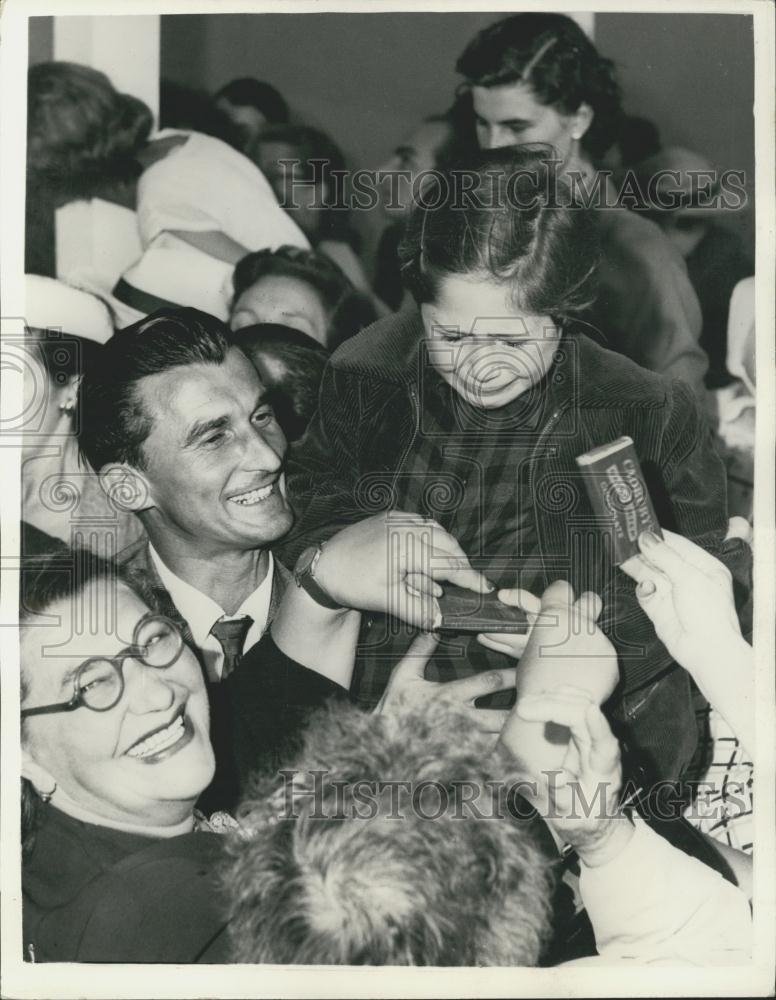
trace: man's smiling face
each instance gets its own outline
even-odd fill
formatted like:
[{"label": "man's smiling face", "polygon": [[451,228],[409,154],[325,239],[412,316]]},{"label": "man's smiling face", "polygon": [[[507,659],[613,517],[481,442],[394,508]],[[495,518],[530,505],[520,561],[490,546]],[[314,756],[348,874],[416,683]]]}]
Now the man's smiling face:
[{"label": "man's smiling face", "polygon": [[198,363],[174,368],[144,378],[136,389],[142,406],[153,427],[142,447],[146,462],[143,473],[148,484],[151,503],[166,529],[183,538],[194,539],[203,554],[231,549],[249,549],[268,545],[287,534],[294,518],[283,491],[282,470],[286,442],[253,364],[238,348],[231,348],[222,364]]}]

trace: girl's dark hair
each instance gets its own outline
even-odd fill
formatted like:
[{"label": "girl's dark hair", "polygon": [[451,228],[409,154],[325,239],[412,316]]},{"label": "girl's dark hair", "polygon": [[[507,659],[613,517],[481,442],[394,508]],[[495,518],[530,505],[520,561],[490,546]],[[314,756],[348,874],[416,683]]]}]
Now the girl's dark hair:
[{"label": "girl's dark hair", "polygon": [[[31,626],[57,602],[77,598],[91,582],[102,579],[110,588],[122,583],[130,588],[153,609],[157,611],[154,595],[143,580],[127,574],[116,564],[103,559],[87,549],[71,549],[63,542],[23,524],[20,581],[19,621],[22,628]],[[28,858],[33,850],[42,802],[32,785],[27,779],[21,778],[21,822],[23,858]],[[28,693],[28,677],[22,664],[20,683],[22,705]],[[24,740],[25,720],[21,721],[21,733]]]},{"label": "girl's dark hair", "polygon": [[528,84],[541,103],[555,108],[565,114],[574,113],[583,102],[589,104],[594,113],[593,121],[581,141],[583,147],[594,157],[599,157],[610,147],[616,136],[622,111],[620,93],[613,62],[599,55],[594,45],[576,22],[565,15],[549,13],[524,13],[503,19],[482,30],[470,43],[459,58],[455,69],[464,76],[468,86],[490,87],[520,82]]},{"label": "girl's dark hair", "polygon": [[328,316],[327,346],[332,350],[377,319],[375,308],[369,298],[356,290],[341,269],[325,255],[292,246],[285,245],[275,250],[266,249],[249,254],[238,262],[233,274],[234,293],[232,309],[245,291],[263,278],[270,276],[289,277],[305,282],[318,292]]},{"label": "girl's dark hair", "polygon": [[151,110],[134,96],[117,92],[105,74],[86,66],[67,62],[50,62],[32,66],[28,76],[28,137],[27,154],[28,172],[33,179],[53,191],[60,201],[94,197],[115,183],[130,181],[138,177],[141,170],[136,156],[148,141],[152,126]]},{"label": "girl's dark hair", "polygon": [[271,388],[269,395],[278,420],[287,439],[292,442],[302,437],[312,417],[317,410],[320,384],[330,352],[316,341],[299,330],[279,324],[257,324],[239,330],[233,334],[235,344],[255,363],[257,359],[268,358],[279,361],[284,373]]},{"label": "girl's dark hair", "polygon": [[537,315],[547,315],[560,323],[590,306],[595,294],[593,279],[599,254],[594,221],[590,211],[574,204],[567,184],[558,175],[550,146],[523,146],[480,153],[476,160],[437,176],[418,198],[411,213],[399,251],[404,281],[418,304],[437,301],[441,280],[450,275],[472,275],[506,286],[515,308]]}]

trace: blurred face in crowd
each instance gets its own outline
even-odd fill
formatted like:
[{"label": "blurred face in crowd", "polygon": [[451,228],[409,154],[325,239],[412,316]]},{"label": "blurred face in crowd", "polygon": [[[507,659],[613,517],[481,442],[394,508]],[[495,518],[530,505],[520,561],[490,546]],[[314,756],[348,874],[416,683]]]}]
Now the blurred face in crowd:
[{"label": "blurred face in crowd", "polygon": [[[147,606],[126,585],[104,578],[90,582],[77,597],[56,602],[46,609],[47,624],[21,628],[21,654],[25,694],[22,709],[68,702],[74,693],[74,671],[94,657],[114,657],[133,644],[162,653],[162,643],[171,652],[156,657],[162,663],[179,653],[167,667],[146,667],[137,656],[126,656],[121,665],[124,689],[116,705],[99,712],[82,705],[73,710],[33,716],[23,720],[23,772],[41,792],[48,792],[56,784],[58,792],[82,808],[105,819],[136,825],[166,826],[184,821],[214,773],[214,757],[210,742],[208,701],[199,662],[166,623],[152,616]],[[88,685],[94,697],[100,685],[116,689],[116,671],[105,660],[91,663],[80,676],[80,687]],[[75,628],[86,619],[89,627]]]},{"label": "blurred face in crowd", "polygon": [[200,554],[236,549],[252,549],[275,541],[289,531],[294,517],[285,498],[282,471],[286,442],[253,364],[238,348],[231,348],[222,364],[190,364],[146,377],[138,388],[143,408],[152,420],[152,429],[143,446],[149,515],[160,520],[166,532],[195,543]]},{"label": "blurred face in crowd", "polygon": [[397,146],[387,161],[379,167],[379,171],[386,173],[403,171],[409,173],[409,178],[398,183],[394,182],[393,189],[388,187],[388,182],[384,181],[385,188],[383,198],[385,207],[389,208],[392,190],[401,202],[401,211],[409,210],[413,184],[420,173],[435,170],[438,152],[450,137],[451,127],[447,122],[432,121],[422,123]]},{"label": "blurred face in crowd", "polygon": [[300,161],[300,151],[288,142],[270,140],[258,143],[254,155],[255,161],[272,187],[278,201],[292,216],[294,220],[313,244],[317,241],[322,220],[322,209],[329,201],[329,187],[321,180],[314,184],[301,167],[284,161]]},{"label": "blurred face in crowd", "polygon": [[250,105],[236,105],[224,98],[219,98],[215,105],[229,118],[238,131],[242,140],[243,149],[247,146],[258,137],[267,123],[265,116],[256,108]]},{"label": "blurred face in crowd", "polygon": [[531,87],[523,83],[518,82],[490,87],[474,86],[471,91],[478,143],[482,149],[493,149],[523,144],[540,143],[553,146],[562,162],[568,162],[576,152],[576,143],[584,134],[592,118],[589,107],[583,103],[578,111],[570,115],[563,114],[554,108],[538,101]]},{"label": "blurred face in crowd", "polygon": [[541,380],[549,368],[560,333],[549,317],[532,315],[516,309],[510,300],[508,287],[478,275],[449,275],[441,280],[436,302],[421,304],[421,310],[430,361],[444,380],[471,405],[485,409],[495,409],[504,406],[528,391]]},{"label": "blurred face in crowd", "polygon": [[328,318],[326,310],[316,290],[307,283],[297,278],[275,275],[269,275],[262,278],[243,292],[234,305],[230,322],[231,330],[237,330],[259,323],[276,323],[294,328],[308,335],[325,346],[328,332]]}]

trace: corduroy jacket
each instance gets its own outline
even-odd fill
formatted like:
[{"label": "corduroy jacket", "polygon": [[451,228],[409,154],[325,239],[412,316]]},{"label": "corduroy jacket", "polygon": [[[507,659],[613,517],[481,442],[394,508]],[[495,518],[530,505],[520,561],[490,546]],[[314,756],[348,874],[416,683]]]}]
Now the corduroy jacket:
[{"label": "corduroy jacket", "polygon": [[[546,405],[530,437],[527,489],[541,564],[535,583],[537,589],[557,578],[566,578],[577,590],[594,589],[605,598],[602,625],[619,650],[623,693],[639,692],[676,667],[635,600],[633,582],[607,563],[598,528],[575,461],[577,455],[627,434],[632,438],[661,524],[686,536],[725,562],[743,587],[747,589],[751,562],[748,547],[740,541],[724,542],[728,522],[724,465],[713,448],[709,425],[687,384],[665,379],[594,343],[576,328],[566,327],[550,375],[545,379]],[[306,546],[329,537],[343,526],[395,505],[401,473],[421,434],[423,371],[428,362],[420,314],[416,310],[382,319],[339,348],[326,367],[320,392],[319,409],[305,437],[291,451],[288,464],[289,493],[297,516],[296,526],[279,551],[289,566]],[[363,632],[353,694],[366,705],[377,701],[394,662],[385,644],[369,645]]]}]

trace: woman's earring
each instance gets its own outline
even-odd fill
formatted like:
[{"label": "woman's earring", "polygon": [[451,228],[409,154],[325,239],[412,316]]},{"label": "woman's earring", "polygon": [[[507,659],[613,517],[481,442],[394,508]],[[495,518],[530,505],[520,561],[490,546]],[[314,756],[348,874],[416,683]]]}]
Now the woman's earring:
[{"label": "woman's earring", "polygon": [[57,783],[55,782],[53,787],[50,791],[46,792],[39,792],[39,795],[43,803],[48,803],[51,799],[57,789]]},{"label": "woman's earring", "polygon": [[59,410],[61,413],[72,414],[75,409],[75,399],[69,399],[63,403],[59,404]]}]

